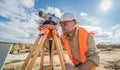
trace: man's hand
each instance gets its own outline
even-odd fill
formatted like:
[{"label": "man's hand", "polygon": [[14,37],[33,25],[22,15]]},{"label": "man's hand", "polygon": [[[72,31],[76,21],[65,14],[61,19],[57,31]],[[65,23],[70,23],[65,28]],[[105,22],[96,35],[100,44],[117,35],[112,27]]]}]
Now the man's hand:
[{"label": "man's hand", "polygon": [[40,22],[38,25],[39,35],[40,33],[40,35],[45,33],[46,32],[42,29],[45,29],[45,26],[42,24],[45,22],[41,21]]},{"label": "man's hand", "polygon": [[40,31],[43,26],[44,20],[43,22],[42,19],[38,25],[38,28]]},{"label": "man's hand", "polygon": [[81,70],[79,68],[71,65],[72,64],[66,63],[65,66],[66,66],[66,70]]},{"label": "man's hand", "polygon": [[72,64],[67,63],[65,64],[66,68],[66,70],[89,70],[93,69],[94,65],[91,61],[87,60],[87,61],[79,66],[76,67],[71,65]]}]

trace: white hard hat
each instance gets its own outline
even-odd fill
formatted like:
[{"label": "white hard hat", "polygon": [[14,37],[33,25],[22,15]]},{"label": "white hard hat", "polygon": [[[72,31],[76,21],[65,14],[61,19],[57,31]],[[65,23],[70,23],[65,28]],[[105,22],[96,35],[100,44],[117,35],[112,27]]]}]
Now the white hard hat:
[{"label": "white hard hat", "polygon": [[79,22],[77,21],[75,16],[71,13],[64,13],[61,17],[60,21],[63,22],[61,21],[66,21],[75,20],[76,24],[77,23]]},{"label": "white hard hat", "polygon": [[64,13],[61,18],[61,21],[65,21],[72,20],[76,19],[74,15],[71,13]]}]

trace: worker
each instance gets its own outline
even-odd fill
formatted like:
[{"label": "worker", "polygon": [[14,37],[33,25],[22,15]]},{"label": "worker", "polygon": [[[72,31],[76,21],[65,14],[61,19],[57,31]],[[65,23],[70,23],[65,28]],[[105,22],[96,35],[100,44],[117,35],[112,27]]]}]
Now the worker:
[{"label": "worker", "polygon": [[100,55],[98,55],[100,51],[97,48],[95,44],[94,37],[94,33],[92,32],[87,31],[84,27],[76,26],[77,23],[78,25],[78,21],[75,16],[71,13],[64,13],[61,18],[60,26],[61,26],[63,34],[61,36],[62,41],[67,50],[67,52],[71,60],[74,65],[74,66],[70,64],[66,64],[66,69],[69,70],[96,70],[96,66],[98,66],[100,57],[98,56]]},{"label": "worker", "polygon": [[68,54],[73,64],[74,65],[67,63],[66,66],[66,70],[96,70],[96,66],[100,65],[99,64],[100,57],[99,56],[99,52],[100,52],[97,48],[95,44],[94,37],[94,33],[92,32],[87,31],[84,27],[79,26],[75,25],[79,23],[75,16],[71,13],[65,13],[61,16],[60,20],[60,24],[63,34],[61,36],[61,41],[63,45],[64,47],[65,45]]}]

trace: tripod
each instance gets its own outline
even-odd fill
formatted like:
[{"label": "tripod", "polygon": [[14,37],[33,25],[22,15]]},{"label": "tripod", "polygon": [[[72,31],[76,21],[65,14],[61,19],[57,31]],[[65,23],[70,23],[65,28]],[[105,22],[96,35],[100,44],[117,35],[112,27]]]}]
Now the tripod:
[{"label": "tripod", "polygon": [[66,63],[62,48],[62,45],[60,39],[58,35],[58,33],[56,29],[53,25],[49,25],[44,29],[43,29],[45,33],[44,32],[43,37],[42,35],[41,38],[39,34],[35,41],[35,43],[34,43],[32,48],[31,49],[30,53],[28,55],[21,69],[22,70],[32,70],[33,66],[34,65],[37,58],[40,52],[42,52],[41,57],[40,66],[40,70],[43,70],[43,66],[44,54],[44,50],[45,50],[43,46],[46,39],[47,38],[52,38],[52,47],[50,57],[51,55],[50,60],[50,66],[49,70],[52,70],[53,66],[52,67],[53,63],[53,58],[55,45],[58,52],[59,57],[61,66],[62,68],[62,70],[66,70],[65,65],[65,61]]}]

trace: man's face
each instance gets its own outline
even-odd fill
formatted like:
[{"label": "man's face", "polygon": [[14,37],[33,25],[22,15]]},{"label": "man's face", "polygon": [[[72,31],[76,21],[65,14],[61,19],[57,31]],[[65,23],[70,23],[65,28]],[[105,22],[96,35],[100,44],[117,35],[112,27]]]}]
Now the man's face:
[{"label": "man's face", "polygon": [[74,21],[64,21],[60,23],[62,30],[64,34],[69,34],[75,27],[75,25]]}]

